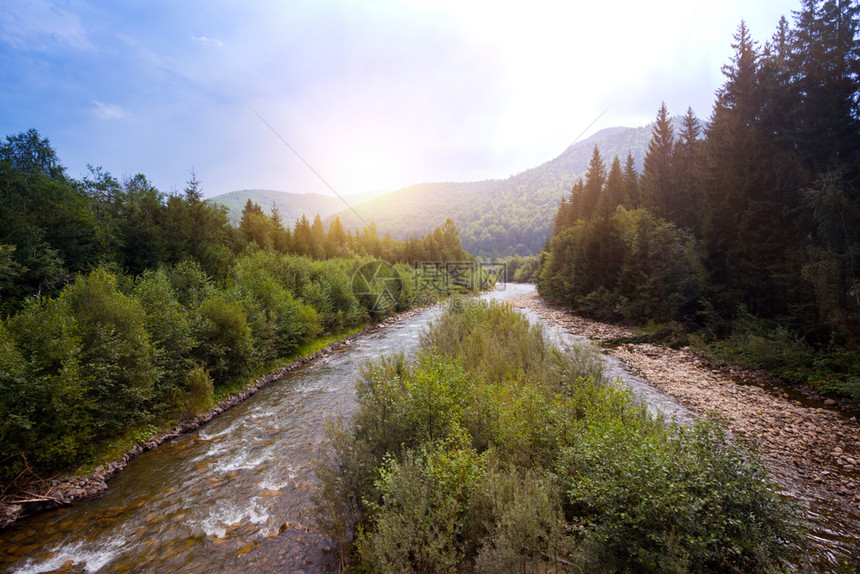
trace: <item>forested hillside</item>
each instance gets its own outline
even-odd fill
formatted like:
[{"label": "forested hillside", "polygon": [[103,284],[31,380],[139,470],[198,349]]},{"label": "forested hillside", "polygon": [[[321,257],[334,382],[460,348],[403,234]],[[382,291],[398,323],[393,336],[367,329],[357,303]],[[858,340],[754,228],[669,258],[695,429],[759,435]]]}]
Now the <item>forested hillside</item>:
[{"label": "forested hillside", "polygon": [[[229,225],[225,207],[202,200],[200,183],[194,176],[182,194],[165,195],[140,175],[121,181],[98,169],[80,181],[69,178],[47,139],[33,130],[8,137],[0,146],[0,346],[0,484],[36,473],[43,476],[90,459],[116,441],[131,440],[139,429],[171,419],[180,419],[212,407],[214,399],[242,386],[248,376],[326,337],[334,337],[409,307],[422,296],[441,291],[444,281],[417,282],[406,260],[459,261],[472,259],[461,248],[456,228],[450,221],[421,239],[399,242],[378,236],[373,225],[356,234],[345,232],[337,220],[326,230],[319,216],[311,223],[304,215],[288,230],[275,209],[268,213],[248,200],[238,226]],[[359,271],[370,264],[372,273]]]},{"label": "forested hillside", "polygon": [[805,2],[791,25],[784,17],[770,40],[759,45],[742,22],[733,41],[734,56],[723,69],[726,81],[718,92],[710,119],[704,124],[689,110],[679,129],[671,124],[666,106],[660,107],[641,173],[630,169],[624,157],[594,151],[586,174],[563,199],[555,217],[553,235],[541,265],[539,288],[543,295],[589,313],[641,322],[679,322],[693,330],[723,356],[770,368],[791,379],[811,383],[821,390],[860,394],[860,122],[860,6],[855,2]]},{"label": "forested hillside", "polygon": [[375,221],[380,231],[398,239],[407,239],[413,235],[427,233],[450,217],[458,227],[463,247],[471,253],[487,257],[536,254],[541,250],[550,232],[552,216],[562,196],[585,172],[593,147],[597,146],[604,155],[632,156],[632,163],[640,167],[646,151],[651,128],[647,126],[638,128],[607,128],[581,142],[572,145],[558,157],[539,166],[502,180],[489,180],[471,183],[431,183],[415,185],[355,206],[362,219],[350,210],[342,210],[339,215],[346,229],[361,229],[366,222]]},{"label": "forested hillside", "polygon": [[[241,218],[244,207],[249,199],[256,204],[268,211],[275,207],[283,220],[289,222],[297,220],[304,215],[309,218],[319,214],[324,220],[345,208],[344,201],[338,197],[318,194],[293,193],[271,190],[250,189],[234,191],[210,198],[210,201],[223,205],[227,208],[228,221],[232,224],[238,224]],[[351,205],[357,205],[371,199],[379,193],[369,192],[347,196],[343,198]]]}]

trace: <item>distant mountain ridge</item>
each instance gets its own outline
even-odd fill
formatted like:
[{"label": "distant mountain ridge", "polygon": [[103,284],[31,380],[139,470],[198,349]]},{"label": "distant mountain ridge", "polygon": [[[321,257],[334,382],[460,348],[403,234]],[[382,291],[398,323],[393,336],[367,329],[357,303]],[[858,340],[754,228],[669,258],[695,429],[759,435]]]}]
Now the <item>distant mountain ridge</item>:
[{"label": "distant mountain ridge", "polygon": [[[505,179],[493,179],[475,182],[449,182],[417,184],[361,202],[361,195],[346,197],[353,209],[347,208],[339,198],[314,194],[302,194],[257,190],[235,191],[212,199],[230,207],[231,220],[238,221],[245,202],[249,197],[267,211],[274,203],[288,226],[303,213],[310,217],[319,214],[326,221],[338,215],[346,229],[358,230],[375,221],[379,233],[399,239],[421,236],[440,226],[450,217],[458,227],[463,248],[471,253],[484,256],[528,255],[538,253],[549,235],[554,214],[561,199],[584,174],[596,144],[608,169],[615,155],[624,162],[628,153],[632,154],[640,174],[651,136],[653,124],[635,128],[610,127],[570,146],[556,158]],[[672,119],[677,133],[681,117]]]},{"label": "distant mountain ridge", "polygon": [[[249,198],[261,207],[265,213],[269,213],[272,207],[276,207],[285,225],[290,226],[304,214],[311,219],[318,214],[325,219],[346,208],[344,201],[337,197],[311,193],[293,193],[274,190],[248,189],[229,192],[210,198],[210,201],[222,204],[228,208],[228,216],[231,223],[236,224],[240,221],[243,209]],[[354,195],[345,196],[346,201],[351,205],[361,204],[379,195],[381,192],[368,192]]]},{"label": "distant mountain ridge", "polygon": [[[471,253],[485,256],[528,255],[540,252],[549,234],[554,214],[562,197],[586,171],[595,144],[608,167],[616,155],[623,161],[630,151],[640,172],[651,136],[652,124],[636,128],[614,127],[602,130],[580,142],[573,144],[557,157],[541,165],[504,179],[467,183],[436,183],[413,185],[353,207],[365,221],[375,221],[380,233],[389,233],[394,239],[406,239],[416,234],[420,236],[443,224],[447,217],[451,217],[459,229],[462,246]],[[347,229],[359,229],[365,224],[351,211],[342,211],[337,214]],[[672,120],[678,126],[681,117]]]}]

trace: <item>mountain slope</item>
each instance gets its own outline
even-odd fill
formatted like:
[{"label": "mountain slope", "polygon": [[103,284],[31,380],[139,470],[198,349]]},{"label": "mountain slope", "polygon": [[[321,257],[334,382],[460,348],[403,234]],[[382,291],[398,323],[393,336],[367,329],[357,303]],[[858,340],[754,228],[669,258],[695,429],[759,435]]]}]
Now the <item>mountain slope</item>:
[{"label": "mountain slope", "polygon": [[[228,208],[228,216],[231,223],[236,224],[240,221],[244,206],[249,198],[260,206],[265,213],[269,213],[273,206],[277,208],[285,225],[292,226],[293,222],[304,214],[311,220],[318,213],[321,217],[326,218],[347,207],[339,197],[316,194],[301,194],[270,190],[253,189],[233,191],[213,197],[209,200],[224,205]],[[367,201],[380,193],[376,192],[369,192],[345,197],[349,205],[356,205]]]},{"label": "mountain slope", "polygon": [[623,160],[630,151],[640,169],[651,137],[651,125],[637,128],[607,128],[580,142],[570,146],[558,157],[541,165],[505,179],[468,183],[431,183],[410,186],[354,207],[362,219],[350,210],[340,211],[339,215],[345,227],[359,230],[366,222],[375,221],[380,233],[388,233],[395,239],[405,239],[413,235],[422,235],[443,224],[446,218],[451,217],[459,229],[462,246],[471,253],[485,256],[524,255],[538,253],[548,236],[553,216],[562,197],[585,172],[595,144],[608,166],[616,154]]}]

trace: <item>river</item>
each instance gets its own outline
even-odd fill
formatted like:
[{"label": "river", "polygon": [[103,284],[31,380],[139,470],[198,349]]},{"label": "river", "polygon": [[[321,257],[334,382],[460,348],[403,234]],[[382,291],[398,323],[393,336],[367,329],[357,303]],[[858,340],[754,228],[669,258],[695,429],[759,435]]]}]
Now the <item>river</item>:
[{"label": "river", "polygon": [[[325,572],[336,568],[336,553],[329,541],[314,531],[310,496],[315,486],[312,463],[326,443],[324,425],[331,417],[350,416],[356,406],[354,382],[364,361],[395,351],[414,352],[424,327],[443,311],[437,306],[362,337],[290,373],[199,429],[138,457],[109,482],[109,490],[99,498],[25,519],[0,534],[0,568],[13,573],[61,572]],[[609,359],[609,368],[636,390],[654,412],[686,422],[692,418],[683,406],[639,380],[616,361]],[[501,301],[534,291],[534,286],[509,284],[482,299]],[[546,331],[550,339],[565,345],[576,338],[551,325]],[[531,320],[540,320],[534,313],[526,312]]]}]

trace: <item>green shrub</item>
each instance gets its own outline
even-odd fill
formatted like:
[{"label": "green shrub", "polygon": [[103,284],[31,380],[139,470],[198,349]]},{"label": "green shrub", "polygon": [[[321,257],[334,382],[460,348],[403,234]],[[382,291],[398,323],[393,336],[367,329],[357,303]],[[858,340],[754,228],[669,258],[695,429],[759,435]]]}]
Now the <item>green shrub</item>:
[{"label": "green shrub", "polygon": [[193,309],[197,307],[209,296],[213,294],[214,287],[208,276],[199,263],[192,259],[185,259],[171,267],[167,273],[169,281],[176,295],[177,300],[187,309]]},{"label": "green shrub", "polygon": [[81,343],[79,359],[83,378],[88,384],[90,396],[97,410],[93,417],[100,438],[107,438],[145,415],[141,409],[152,396],[156,375],[152,346],[145,325],[146,313],[138,301],[117,291],[115,276],[100,268],[88,275],[81,276],[61,293],[61,303],[66,305],[75,322]]},{"label": "green shrub", "polygon": [[244,374],[250,366],[254,356],[254,351],[251,330],[242,306],[237,302],[228,300],[224,295],[216,295],[205,299],[197,310],[198,319],[195,329],[195,337],[198,343],[194,353],[196,358],[211,374],[217,384],[224,384]]},{"label": "green shrub", "polygon": [[651,572],[781,571],[801,546],[796,510],[778,497],[763,468],[743,445],[730,441],[719,422],[707,420],[688,430],[653,419],[626,389],[607,381],[595,348],[576,348],[566,355],[547,346],[540,331],[506,307],[453,308],[441,317],[423,336],[423,350],[411,364],[400,354],[365,367],[359,386],[359,407],[350,426],[331,427],[333,453],[319,475],[324,484],[318,502],[321,528],[347,546],[354,539],[356,565],[367,571],[393,572],[508,571]]},{"label": "green shrub", "polygon": [[214,389],[213,382],[207,371],[203,368],[199,366],[194,366],[187,374],[185,382],[185,386],[187,390],[187,398],[185,401],[185,415],[190,417],[207,410],[214,405]]},{"label": "green shrub", "polygon": [[642,425],[630,418],[622,423],[614,415],[596,410],[583,420],[576,440],[563,449],[556,468],[566,494],[566,511],[570,520],[583,525],[579,529],[587,546],[592,568],[602,567],[609,571],[684,572],[695,571],[718,572],[733,568],[745,572],[779,570],[786,555],[786,542],[799,543],[793,510],[780,501],[764,470],[744,447],[729,441],[723,427],[711,419],[699,423],[692,429],[649,424],[645,418]]},{"label": "green shrub", "polygon": [[192,314],[177,300],[166,271],[145,271],[137,280],[134,287],[133,294],[146,312],[145,326],[154,350],[154,361],[157,371],[157,377],[151,400],[153,413],[162,414],[182,406],[185,382],[192,365],[191,355],[196,343],[193,332]]}]

